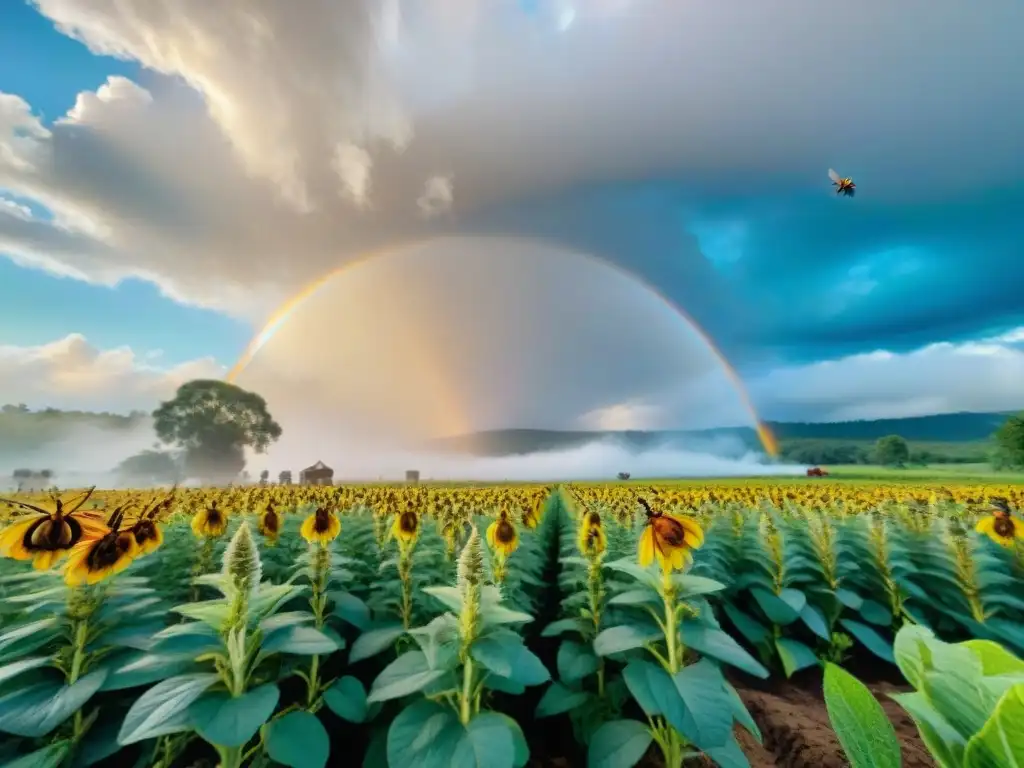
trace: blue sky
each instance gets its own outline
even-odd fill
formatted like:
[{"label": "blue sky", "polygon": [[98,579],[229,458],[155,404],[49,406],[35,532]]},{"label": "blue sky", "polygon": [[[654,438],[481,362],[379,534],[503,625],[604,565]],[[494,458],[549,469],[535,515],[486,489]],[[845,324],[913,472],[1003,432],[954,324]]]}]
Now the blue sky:
[{"label": "blue sky", "polygon": [[[464,19],[434,13],[429,2],[372,22],[343,4],[287,14],[272,0],[183,1],[166,9],[140,2],[98,7],[84,0],[0,3],[0,92],[23,99],[0,101],[0,161],[7,145],[13,162],[0,165],[0,252],[0,344],[27,367],[41,365],[28,348],[85,337],[47,353],[48,402],[100,402],[100,395],[71,392],[61,364],[127,366],[107,395],[146,404],[180,377],[231,365],[250,337],[281,301],[343,263],[438,236],[514,237],[595,256],[642,280],[696,318],[741,373],[759,407],[769,419],[831,419],[1024,406],[1012,383],[1022,371],[1024,199],[1024,67],[1015,30],[1024,27],[1020,0],[992,0],[975,12],[958,0],[865,1],[853,7],[798,0],[783,9],[692,3],[468,0]],[[424,288],[417,300],[455,317],[471,303]],[[389,305],[388,293],[368,298],[365,326],[330,330],[374,336],[373,315]],[[830,166],[856,180],[858,196],[837,199],[826,174]],[[567,318],[601,310],[566,286]],[[673,381],[637,381],[634,402],[673,388]],[[162,367],[102,355],[124,346]],[[0,377],[0,400],[31,396]],[[552,372],[518,370],[521,381],[541,381]],[[472,364],[501,368],[497,352]],[[866,57],[834,56],[839,49],[873,51]],[[523,314],[547,311],[523,297]],[[55,124],[83,95],[75,114]],[[321,371],[327,382],[348,372]]]}]

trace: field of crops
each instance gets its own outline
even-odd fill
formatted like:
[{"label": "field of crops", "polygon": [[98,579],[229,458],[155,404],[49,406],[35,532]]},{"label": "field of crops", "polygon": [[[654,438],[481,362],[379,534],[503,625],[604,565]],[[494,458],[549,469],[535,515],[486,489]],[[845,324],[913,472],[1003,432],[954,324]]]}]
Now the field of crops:
[{"label": "field of crops", "polygon": [[1024,745],[1007,738],[1024,713],[1024,524],[1008,513],[1024,504],[1024,485],[941,487],[792,481],[777,483],[451,487],[258,487],[23,496],[0,508],[0,757],[0,765],[27,768],[66,766],[239,766],[473,768],[682,766],[841,765],[861,747],[844,708],[825,710],[821,681],[856,701],[852,672],[879,694],[899,743],[892,766],[904,765],[1007,766],[1024,757]]}]

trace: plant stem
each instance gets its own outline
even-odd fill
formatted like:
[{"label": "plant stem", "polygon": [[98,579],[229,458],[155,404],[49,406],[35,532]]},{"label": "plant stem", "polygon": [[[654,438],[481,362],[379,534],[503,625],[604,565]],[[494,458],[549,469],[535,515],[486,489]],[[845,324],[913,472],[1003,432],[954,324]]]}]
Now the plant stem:
[{"label": "plant stem", "polygon": [[463,680],[462,691],[460,695],[460,710],[459,714],[461,723],[466,726],[473,717],[472,704],[473,700],[474,666],[472,659],[467,655],[463,668]]}]

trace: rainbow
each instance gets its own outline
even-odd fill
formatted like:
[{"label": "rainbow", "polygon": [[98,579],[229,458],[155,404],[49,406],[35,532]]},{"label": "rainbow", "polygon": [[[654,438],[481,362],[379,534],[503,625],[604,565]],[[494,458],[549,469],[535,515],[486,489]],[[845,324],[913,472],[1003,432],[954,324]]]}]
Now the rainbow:
[{"label": "rainbow", "polygon": [[[623,277],[641,285],[687,324],[706,345],[715,357],[735,390],[744,408],[750,415],[759,440],[766,453],[773,457],[778,456],[778,444],[776,438],[760,417],[741,377],[704,329],[698,324],[690,314],[647,280],[603,257],[583,252],[575,252],[580,256],[608,267]],[[227,375],[225,380],[231,383],[235,382],[262,348],[289,319],[295,310],[335,278],[359,265],[396,252],[406,247],[426,245],[433,241],[447,238],[437,237],[365,253],[309,283],[281,305],[271,316],[259,333],[254,336]],[[465,418],[460,417],[452,423],[467,423]],[[456,412],[450,406],[449,411]]]}]

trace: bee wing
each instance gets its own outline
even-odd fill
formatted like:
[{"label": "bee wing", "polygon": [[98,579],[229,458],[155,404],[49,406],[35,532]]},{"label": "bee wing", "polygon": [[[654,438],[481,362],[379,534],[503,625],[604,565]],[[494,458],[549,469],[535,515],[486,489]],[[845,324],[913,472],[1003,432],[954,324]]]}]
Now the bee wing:
[{"label": "bee wing", "polygon": [[841,177],[835,170],[830,168],[828,171],[828,175],[831,180],[836,183],[841,182]]}]

